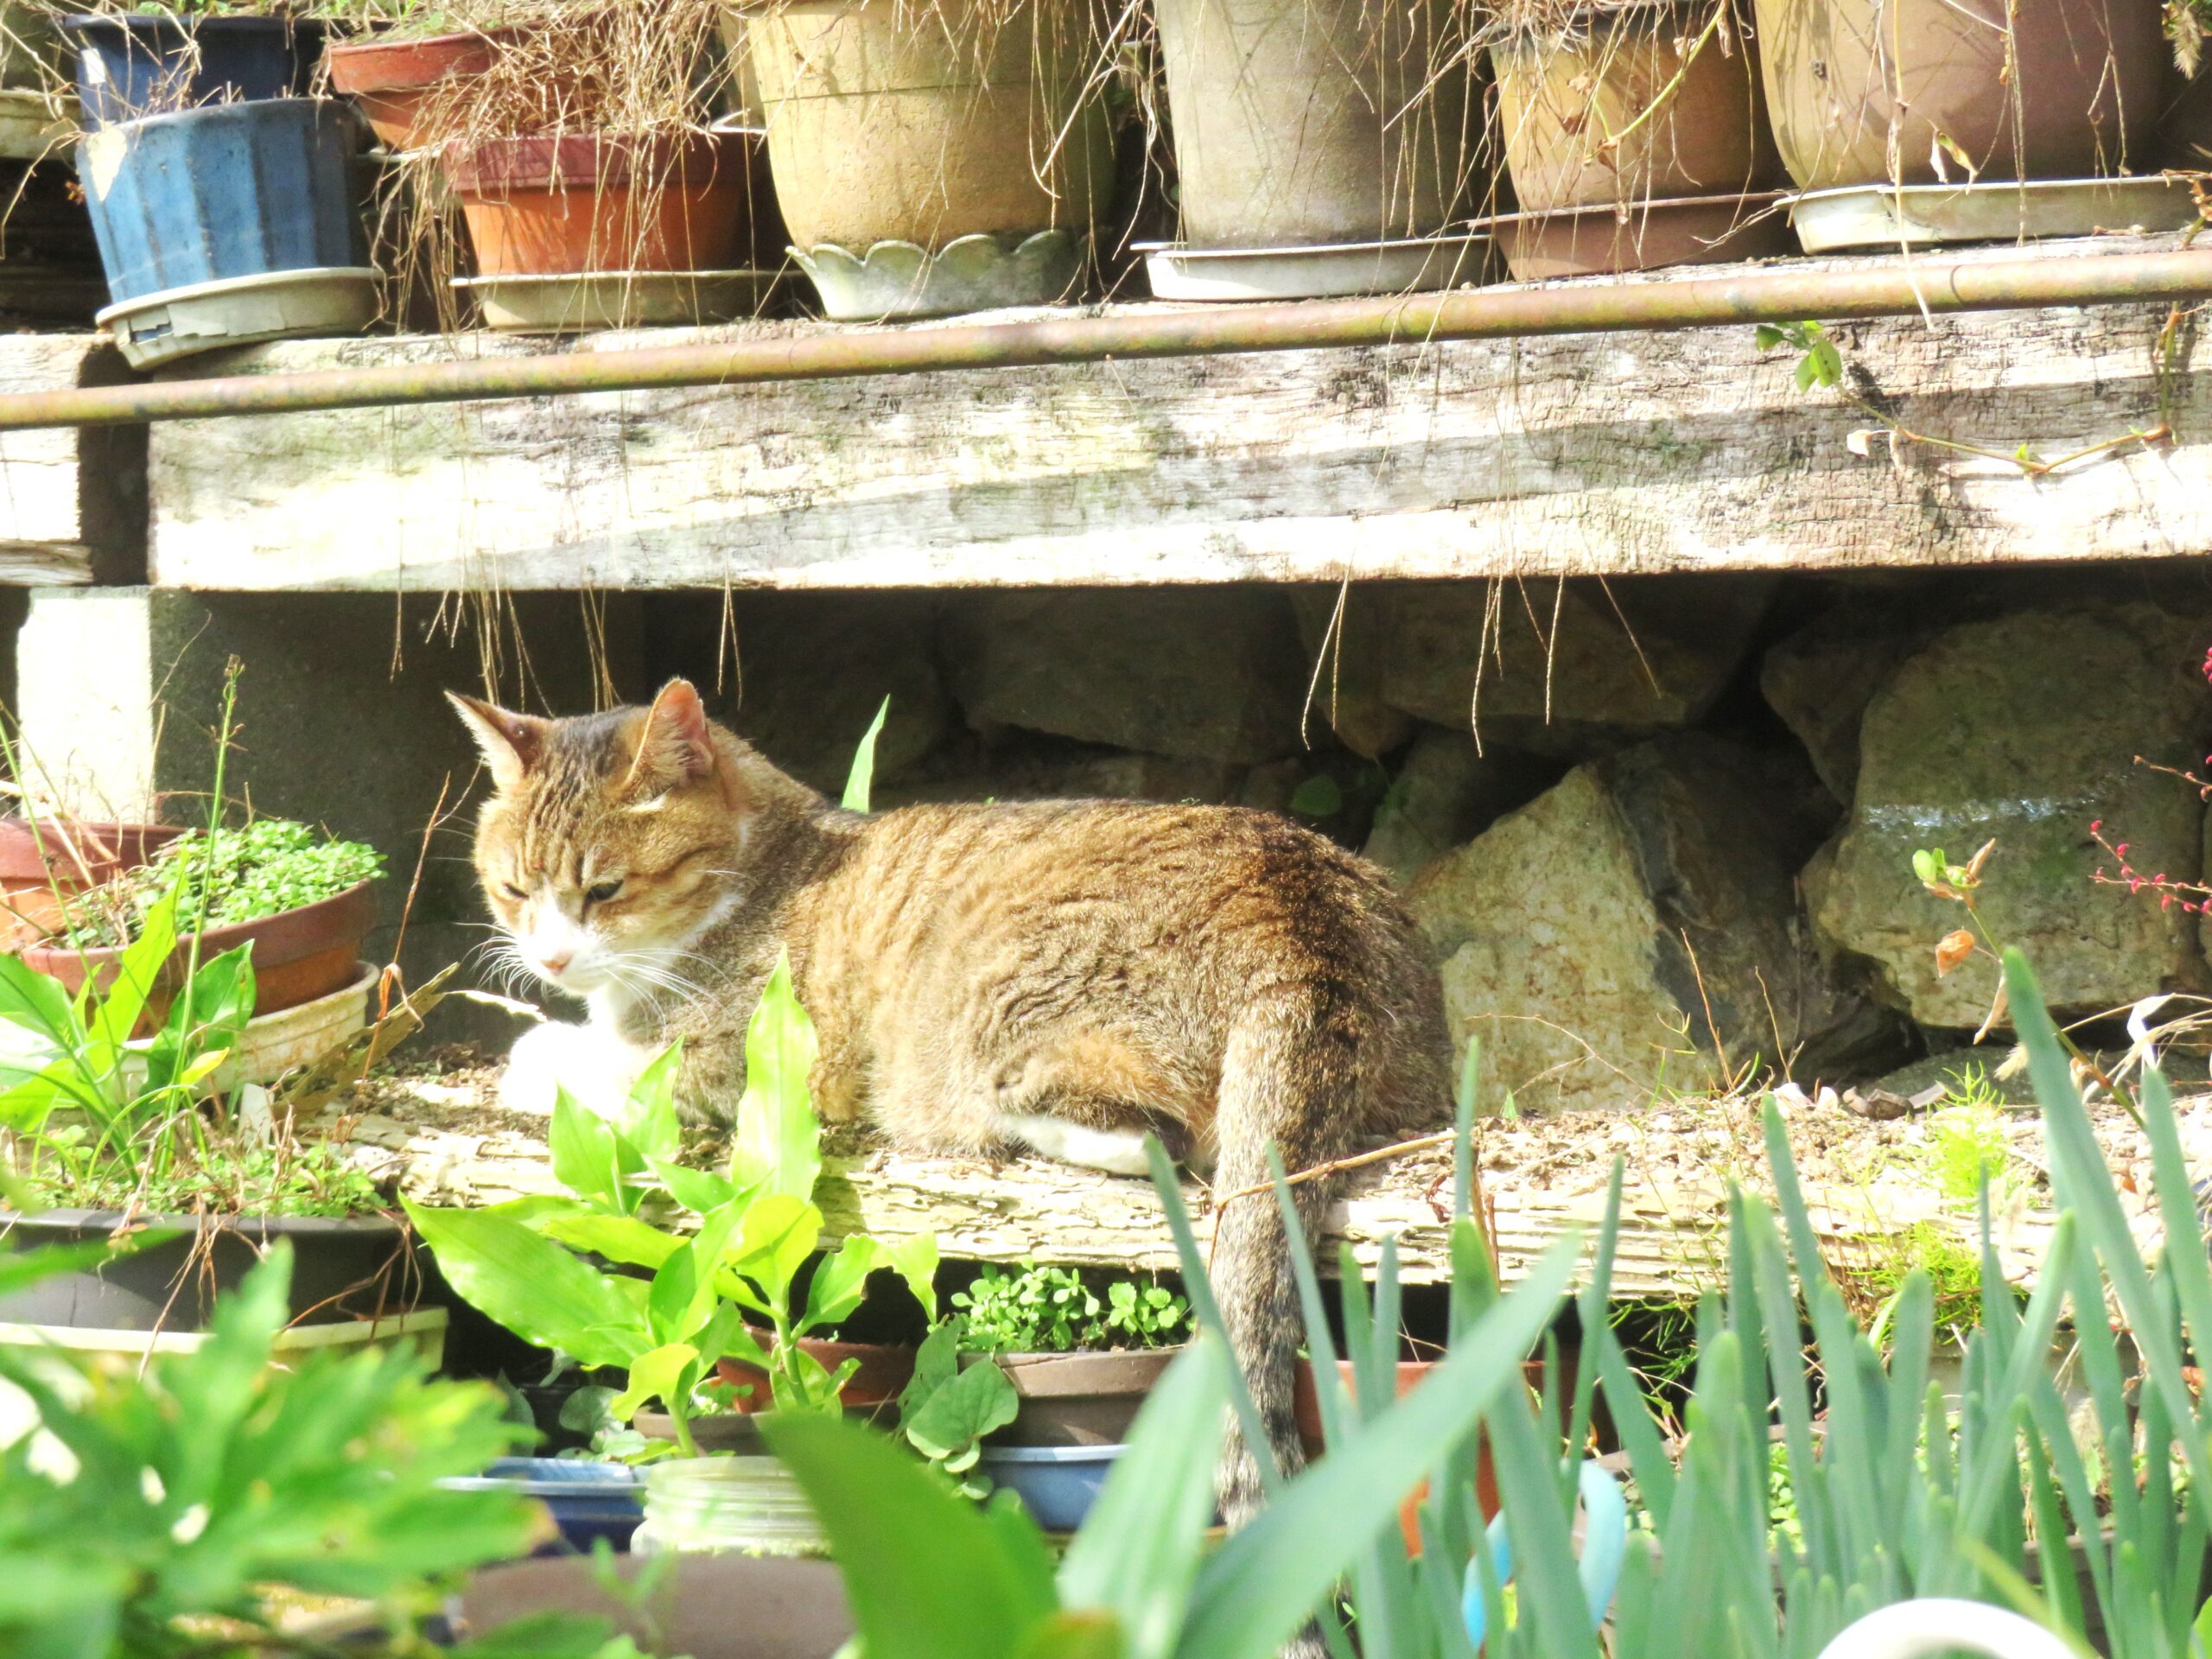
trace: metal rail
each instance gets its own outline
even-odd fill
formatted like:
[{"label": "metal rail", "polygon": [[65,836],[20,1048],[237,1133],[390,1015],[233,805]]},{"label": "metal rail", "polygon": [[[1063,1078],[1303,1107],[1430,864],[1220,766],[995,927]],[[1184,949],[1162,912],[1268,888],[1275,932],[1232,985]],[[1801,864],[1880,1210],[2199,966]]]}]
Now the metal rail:
[{"label": "metal rail", "polygon": [[2176,251],[1906,263],[1860,270],[1763,270],[1720,276],[1069,316],[1016,322],[925,327],[263,375],[180,379],[0,396],[0,431],[413,404],[1067,364],[1599,332],[1661,331],[1813,319],[1839,321],[1929,314],[2197,300],[2212,297],[2212,246]]}]

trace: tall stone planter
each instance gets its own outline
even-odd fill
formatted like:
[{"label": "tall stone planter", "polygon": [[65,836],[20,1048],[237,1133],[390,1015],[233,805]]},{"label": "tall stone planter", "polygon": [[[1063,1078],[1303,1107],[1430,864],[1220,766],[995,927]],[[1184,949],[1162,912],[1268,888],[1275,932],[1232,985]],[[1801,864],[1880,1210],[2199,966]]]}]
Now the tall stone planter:
[{"label": "tall stone planter", "polygon": [[1272,249],[1431,237],[1480,197],[1479,109],[1461,8],[1446,0],[1377,5],[1368,0],[1160,0],[1156,9],[1179,183],[1182,243],[1194,248]]},{"label": "tall stone planter", "polygon": [[1109,206],[1113,181],[1111,130],[1092,81],[1099,36],[1083,0],[1026,0],[1008,12],[960,0],[925,7],[912,0],[782,0],[746,16],[746,48],[776,188],[798,260],[816,284],[830,316],[841,320],[926,315],[1059,300],[1077,287],[1092,230]]},{"label": "tall stone planter", "polygon": [[1755,0],[1760,57],[1779,150],[1792,179],[1805,190],[1858,185],[2075,179],[2145,169],[2162,106],[2165,49],[2158,6],[2133,0]]}]

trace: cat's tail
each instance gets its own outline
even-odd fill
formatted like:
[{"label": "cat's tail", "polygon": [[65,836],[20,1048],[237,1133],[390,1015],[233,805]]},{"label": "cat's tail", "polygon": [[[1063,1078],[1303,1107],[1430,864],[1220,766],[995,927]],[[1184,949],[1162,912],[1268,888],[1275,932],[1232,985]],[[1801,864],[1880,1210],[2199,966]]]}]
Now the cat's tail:
[{"label": "cat's tail", "polygon": [[[1274,1146],[1287,1173],[1311,1169],[1353,1150],[1363,1120],[1358,1014],[1323,989],[1278,990],[1247,1008],[1233,1026],[1224,1052],[1216,1126],[1217,1152],[1212,1185],[1217,1199],[1210,1277],[1278,1467],[1290,1473],[1304,1465],[1294,1403],[1298,1353],[1306,1336],[1287,1240],[1270,1181],[1267,1149]],[[1223,1518],[1233,1528],[1249,1518],[1263,1499],[1260,1466],[1241,1433],[1232,1431],[1224,1450],[1217,1485]],[[1323,1177],[1291,1188],[1301,1229],[1314,1246],[1338,1182]]]}]

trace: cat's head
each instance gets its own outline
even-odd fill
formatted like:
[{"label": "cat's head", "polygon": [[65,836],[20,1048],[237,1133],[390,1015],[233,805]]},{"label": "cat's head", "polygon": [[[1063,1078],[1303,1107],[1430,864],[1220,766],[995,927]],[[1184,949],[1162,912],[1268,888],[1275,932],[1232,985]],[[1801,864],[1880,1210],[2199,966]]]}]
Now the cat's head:
[{"label": "cat's head", "polygon": [[683,952],[734,891],[734,850],[742,843],[749,797],[742,771],[761,764],[735,736],[709,722],[693,685],[679,678],[666,684],[651,707],[554,720],[515,713],[457,693],[448,693],[482,751],[495,788],[480,818],[474,859],[494,918],[513,945],[515,963],[560,990],[583,996],[608,988],[645,1001],[684,988]]}]

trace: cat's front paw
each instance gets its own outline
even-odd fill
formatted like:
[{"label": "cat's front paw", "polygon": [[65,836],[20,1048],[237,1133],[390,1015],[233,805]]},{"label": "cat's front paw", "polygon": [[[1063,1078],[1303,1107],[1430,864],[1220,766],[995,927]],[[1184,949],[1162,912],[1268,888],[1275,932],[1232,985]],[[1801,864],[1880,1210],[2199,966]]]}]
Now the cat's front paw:
[{"label": "cat's front paw", "polygon": [[548,1020],[523,1033],[514,1044],[499,1084],[499,1101],[508,1109],[550,1116],[561,1089],[605,1116],[620,1109],[636,1075],[626,1045],[584,1026]]}]

